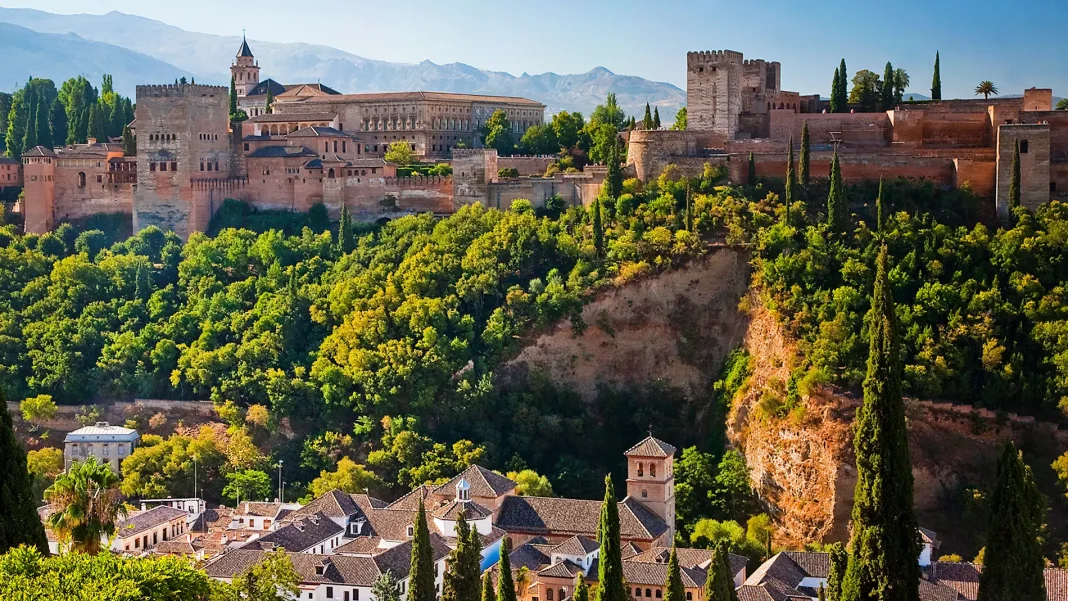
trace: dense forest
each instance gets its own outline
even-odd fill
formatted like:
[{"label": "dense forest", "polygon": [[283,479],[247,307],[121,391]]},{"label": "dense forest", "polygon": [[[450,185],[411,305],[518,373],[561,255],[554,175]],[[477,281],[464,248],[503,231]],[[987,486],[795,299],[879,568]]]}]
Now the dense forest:
[{"label": "dense forest", "polygon": [[[853,388],[861,381],[866,357],[865,320],[874,273],[874,186],[849,189],[854,214],[844,233],[825,224],[825,187],[815,183],[787,212],[772,182],[746,188],[720,185],[724,173],[709,168],[701,178],[681,178],[670,168],[655,182],[621,181],[614,173],[594,207],[545,212],[520,201],[506,212],[469,206],[445,219],[413,215],[376,227],[344,221],[334,230],[320,209],[308,215],[258,213],[233,202],[219,215],[210,235],[196,234],[184,243],[173,235],[150,228],[122,241],[66,225],[43,236],[17,234],[11,225],[0,230],[0,377],[8,399],[50,395],[61,404],[89,405],[106,399],[140,397],[213,400],[240,440],[271,441],[272,460],[283,459],[296,491],[316,489],[315,477],[328,474],[387,497],[449,475],[473,460],[504,470],[532,469],[547,476],[558,494],[598,496],[597,474],[620,469],[619,453],[652,426],[659,436],[694,451],[692,466],[710,466],[689,504],[680,498],[680,516],[745,518],[745,503],[727,494],[741,457],[724,453],[722,416],[742,363],[730,362],[722,375],[710,374],[703,399],[658,383],[628,391],[605,388],[587,402],[536,373],[504,377],[499,366],[534,333],[562,319],[581,332],[580,308],[598,290],[676,266],[707,252],[711,240],[751,245],[761,297],[799,339],[809,364],[798,366],[797,379],[817,372],[822,379]],[[892,256],[890,277],[906,348],[904,385],[908,393],[1063,420],[1068,398],[1068,315],[1063,247],[1068,230],[1068,207],[1054,201],[1033,215],[1021,210],[1013,228],[997,230],[975,222],[976,202],[966,191],[943,190],[926,183],[899,181],[886,186],[883,230]],[[167,455],[214,443],[193,431],[167,441],[149,436],[124,492],[165,494],[189,475],[186,462],[168,462]],[[264,456],[236,457],[218,459],[219,472],[266,467]],[[299,436],[271,438],[283,425]]]}]

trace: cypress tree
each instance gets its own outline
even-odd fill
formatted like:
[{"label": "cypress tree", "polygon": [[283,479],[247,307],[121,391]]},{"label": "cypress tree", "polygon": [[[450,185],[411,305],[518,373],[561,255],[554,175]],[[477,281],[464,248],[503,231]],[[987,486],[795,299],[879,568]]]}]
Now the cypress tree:
[{"label": "cypress tree", "polygon": [[481,546],[476,529],[469,527],[462,513],[456,524],[457,547],[448,555],[446,571],[443,576],[442,601],[472,601],[478,598],[480,591],[479,570],[481,556],[480,552]]},{"label": "cypress tree", "polygon": [[26,114],[22,119],[23,125],[22,130],[22,154],[38,145],[37,138],[36,118],[37,114],[37,97],[29,87],[25,93],[26,105]]},{"label": "cypress tree", "polygon": [[830,184],[827,205],[827,222],[831,229],[836,232],[841,232],[845,230],[846,226],[846,220],[845,201],[841,173],[840,162],[836,149],[832,161],[830,176]]},{"label": "cypress tree", "polygon": [[653,118],[653,129],[658,130],[661,128],[661,122],[658,110],[658,107],[654,107]]},{"label": "cypress tree", "polygon": [[19,157],[23,151],[22,147],[26,133],[25,128],[27,121],[25,114],[28,108],[26,104],[26,91],[21,94],[17,92],[12,96],[12,104],[6,117],[5,154],[11,157]]},{"label": "cypress tree", "polygon": [[49,108],[43,101],[39,101],[37,105],[37,111],[34,123],[35,123],[37,144],[49,148],[53,148],[53,143],[51,131],[49,124]]},{"label": "cypress tree", "polygon": [[785,191],[785,222],[788,224],[790,220],[790,209],[795,197],[794,149],[793,137],[791,135],[789,145],[788,160],[786,176]]},{"label": "cypress tree", "polygon": [[868,323],[870,342],[867,374],[864,383],[864,403],[857,413],[854,443],[857,466],[857,478],[852,515],[851,553],[842,586],[841,601],[918,601],[920,572],[917,560],[919,553],[918,528],[913,509],[913,483],[904,406],[901,390],[901,351],[891,290],[888,278],[888,250],[883,243],[877,261],[877,269]]},{"label": "cypress tree", "polygon": [[686,230],[692,232],[693,230],[693,212],[691,188],[687,185],[686,196],[686,202],[684,219],[684,223]]},{"label": "cypress tree", "polygon": [[265,112],[268,114],[272,114],[273,110],[274,96],[273,91],[268,83],[267,89],[267,95],[265,103]]},{"label": "cypress tree", "polygon": [[931,93],[932,100],[942,100],[941,88],[940,67],[940,56],[938,51],[936,51],[936,59],[935,59]]},{"label": "cypress tree", "polygon": [[502,541],[499,561],[497,595],[496,601],[517,601],[517,596],[511,568],[509,555],[511,550],[509,537],[506,536]]},{"label": "cypress tree", "polygon": [[878,196],[876,200],[876,232],[882,235],[884,220],[884,182],[882,177],[880,176]]},{"label": "cypress tree", "polygon": [[489,571],[483,572],[482,581],[482,590],[481,601],[496,601],[496,597],[493,588],[492,580]]},{"label": "cypress tree", "polygon": [[107,135],[108,138],[121,136],[123,130],[126,124],[124,121],[125,115],[123,105],[120,99],[116,98],[114,103],[109,107],[108,124],[109,125]]},{"label": "cypress tree", "polygon": [[649,103],[647,103],[645,108],[645,112],[643,120],[643,129],[647,130],[652,128],[653,120]]},{"label": "cypress tree", "polygon": [[613,144],[609,154],[606,177],[605,182],[607,186],[607,192],[610,198],[614,200],[618,198],[622,193],[622,185],[623,179],[618,144]]},{"label": "cypress tree", "polygon": [[664,584],[664,592],[663,597],[664,601],[685,601],[685,592],[683,583],[681,577],[681,573],[675,548],[673,546],[669,556],[666,580]]},{"label": "cypress tree", "polygon": [[342,209],[339,224],[337,245],[339,254],[347,254],[353,250],[355,246],[354,235],[353,235],[351,218],[346,204],[342,203]]},{"label": "cypress tree", "polygon": [[606,476],[605,481],[606,490],[601,510],[598,531],[598,541],[600,545],[600,556],[598,568],[598,587],[595,592],[595,601],[629,601],[630,597],[625,585],[622,565],[618,507],[614,492],[614,487],[610,476]]},{"label": "cypress tree", "polygon": [[1044,580],[1044,561],[1040,538],[1044,512],[1042,496],[1035,485],[1030,468],[1024,462],[1020,453],[1010,440],[1005,446],[997,465],[997,479],[991,498],[987,543],[983,571],[979,579],[978,601],[1045,601],[1047,597]]},{"label": "cypress tree", "polygon": [[714,548],[705,583],[704,596],[705,601],[738,601],[737,593],[732,578],[728,548],[725,540],[720,540]]},{"label": "cypress tree", "polygon": [[232,77],[230,82],[229,101],[229,111],[232,120],[237,113],[237,96],[235,79]]},{"label": "cypress tree", "polygon": [[604,255],[604,235],[601,214],[601,198],[600,194],[594,201],[591,207],[592,215],[592,222],[594,242],[595,252],[597,258],[602,258]]},{"label": "cypress tree", "polygon": [[849,78],[844,57],[840,63],[839,71],[840,71],[838,94],[839,98],[839,112],[843,113],[848,112],[848,92]]},{"label": "cypress tree", "polygon": [[410,563],[408,601],[435,601],[436,597],[433,558],[424,506],[420,500],[415,520]]},{"label": "cypress tree", "polygon": [[811,174],[810,169],[810,131],[806,120],[803,125],[801,143],[799,167],[800,183],[802,187],[806,188],[809,186]]},{"label": "cypress tree", "polygon": [[829,111],[832,113],[837,113],[841,112],[841,108],[839,104],[840,73],[838,68],[836,68],[834,74],[830,95],[830,102]]},{"label": "cypress tree", "polygon": [[123,149],[126,156],[136,156],[136,139],[128,126],[123,129],[122,139]]},{"label": "cypress tree", "polygon": [[818,598],[817,596],[818,601],[827,601],[826,590],[825,586],[821,583],[818,589]]},{"label": "cypress tree", "polygon": [[882,110],[887,111],[893,109],[895,103],[894,86],[894,70],[890,61],[888,61],[885,66],[881,90],[881,102]]},{"label": "cypress tree", "polygon": [[94,138],[100,141],[106,141],[106,132],[104,128],[104,122],[99,103],[94,103],[89,110],[87,138]]},{"label": "cypress tree", "polygon": [[842,584],[848,565],[849,556],[843,544],[838,542],[831,545],[829,555],[830,565],[827,584],[827,597],[832,601],[837,601],[841,600]]},{"label": "cypress tree", "polygon": [[1011,167],[1011,173],[1009,187],[1009,219],[1011,224],[1015,220],[1014,213],[1015,209],[1020,206],[1021,200],[1021,169],[1020,146],[1018,138],[1014,143],[1014,152]]},{"label": "cypress tree", "polygon": [[124,125],[128,125],[130,123],[134,121],[135,115],[133,104],[129,97],[125,98],[123,103],[124,107]]},{"label": "cypress tree", "polygon": [[48,555],[48,545],[43,526],[37,512],[33,489],[33,480],[27,470],[26,454],[14,435],[11,417],[7,409],[5,395],[0,388],[0,482],[4,482],[0,489],[0,554],[6,553],[9,549],[23,544],[38,548],[43,554]]},{"label": "cypress tree", "polygon": [[581,571],[576,574],[573,594],[572,595],[572,601],[589,601],[589,589]]},{"label": "cypress tree", "polygon": [[755,186],[757,182],[757,178],[755,161],[755,157],[752,151],[749,153],[748,164],[747,183],[751,186]]},{"label": "cypress tree", "polygon": [[68,125],[66,111],[61,101],[57,98],[52,104],[50,111],[49,120],[53,145],[57,147],[63,145],[68,136]]}]

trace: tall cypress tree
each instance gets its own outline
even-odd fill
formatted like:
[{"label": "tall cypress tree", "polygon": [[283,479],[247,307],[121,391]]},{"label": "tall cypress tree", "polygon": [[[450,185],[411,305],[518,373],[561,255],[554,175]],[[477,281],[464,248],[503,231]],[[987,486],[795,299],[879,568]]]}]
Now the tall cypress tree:
[{"label": "tall cypress tree", "polygon": [[274,95],[272,89],[268,83],[267,90],[267,95],[265,103],[265,110],[266,114],[273,114]]},{"label": "tall cypress tree", "polygon": [[830,564],[827,585],[827,598],[831,601],[839,601],[841,598],[842,588],[842,584],[848,565],[849,556],[843,544],[838,542],[831,545],[829,553],[829,560]]},{"label": "tall cypress tree", "polygon": [[818,594],[817,601],[827,601],[826,590],[825,586],[821,583],[818,589],[817,594]]},{"label": "tall cypress tree", "polygon": [[658,130],[661,128],[661,122],[658,110],[658,107],[654,107],[653,118],[653,129]]},{"label": "tall cypress tree", "polygon": [[942,100],[940,70],[940,56],[938,51],[936,51],[936,59],[935,59],[931,93],[932,100]]},{"label": "tall cypress tree", "polygon": [[790,209],[795,197],[794,147],[793,137],[791,135],[789,143],[788,161],[786,174],[785,193],[785,214],[784,212],[785,222],[788,224],[790,220]]},{"label": "tall cypress tree", "polygon": [[600,556],[598,568],[598,586],[595,592],[595,601],[629,601],[630,598],[625,585],[622,564],[618,507],[614,492],[614,486],[610,476],[605,477],[605,494],[601,510],[598,531],[598,541],[600,545]]},{"label": "tall cypress tree", "polygon": [[31,88],[27,88],[25,95],[26,101],[26,114],[22,119],[23,123],[21,145],[21,150],[23,154],[38,145],[37,138],[36,118],[37,112],[37,99]]},{"label": "tall cypress tree", "polygon": [[9,549],[23,544],[36,547],[44,554],[48,555],[48,545],[43,526],[37,513],[33,489],[33,480],[27,470],[26,454],[14,435],[11,417],[7,409],[5,395],[0,388],[0,482],[4,482],[0,487],[0,554],[6,553]]},{"label": "tall cypress tree", "polygon": [[809,186],[811,174],[810,167],[810,134],[807,120],[803,125],[801,141],[800,157],[799,162],[799,173],[801,186],[805,188]]},{"label": "tall cypress tree", "polygon": [[681,572],[675,548],[673,546],[669,556],[666,580],[664,584],[664,592],[663,597],[664,601],[685,601],[685,591],[681,576]]},{"label": "tall cypress tree", "polygon": [[885,66],[881,90],[881,106],[884,111],[892,110],[895,104],[894,83],[895,76],[893,67],[889,60]]},{"label": "tall cypress tree", "polygon": [[997,479],[991,498],[987,543],[984,561],[984,568],[979,580],[978,601],[1045,601],[1047,597],[1044,580],[1044,561],[1040,538],[1044,514],[1043,499],[1034,482],[1031,470],[1024,462],[1020,453],[1010,440],[1005,446],[997,465]]},{"label": "tall cypress tree", "polygon": [[232,77],[230,82],[229,99],[229,111],[232,120],[234,116],[236,116],[238,108],[237,105],[237,100],[236,83],[234,78]]},{"label": "tall cypress tree", "polygon": [[35,123],[37,144],[49,148],[53,148],[53,143],[51,130],[49,125],[50,107],[46,105],[43,101],[39,101],[37,107],[37,113],[35,119]]},{"label": "tall cypress tree", "polygon": [[621,160],[618,144],[613,144],[609,152],[606,177],[605,182],[608,194],[613,201],[619,197],[622,193],[622,185],[623,181],[621,165]]},{"label": "tall cypress tree", "polygon": [[125,112],[121,99],[115,97],[115,102],[109,106],[108,123],[108,130],[107,134],[108,138],[121,136],[123,130],[127,122],[125,122]]},{"label": "tall cypress tree", "polygon": [[755,186],[757,182],[757,177],[754,152],[753,154],[752,150],[749,154],[748,161],[747,184],[751,186]]},{"label": "tall cypress tree", "polygon": [[687,187],[686,194],[686,202],[684,220],[684,224],[686,231],[693,232],[693,205],[691,189],[688,185]]},{"label": "tall cypress tree", "polygon": [[653,121],[650,104],[647,102],[644,115],[642,125],[645,130],[652,129],[652,125]]},{"label": "tall cypress tree", "polygon": [[104,128],[104,121],[99,103],[94,103],[89,110],[88,123],[87,138],[94,138],[98,141],[106,141],[106,132]]},{"label": "tall cypress tree", "polygon": [[354,235],[353,235],[351,218],[346,204],[342,202],[342,209],[339,224],[337,246],[339,254],[347,254],[353,250],[355,246]]},{"label": "tall cypress tree", "polygon": [[1011,224],[1015,220],[1014,213],[1015,209],[1021,205],[1021,169],[1020,144],[1018,138],[1014,143],[1014,152],[1011,167],[1011,171],[1009,187],[1009,219]]},{"label": "tall cypress tree", "polygon": [[721,539],[714,548],[705,583],[704,596],[705,601],[739,601],[733,582],[730,565],[729,551],[725,540]]},{"label": "tall cypress tree", "polygon": [[834,73],[830,95],[830,99],[829,111],[832,113],[837,113],[841,112],[841,108],[839,105],[839,94],[840,80],[841,76],[838,68],[836,68]]},{"label": "tall cypress tree", "polygon": [[830,175],[830,184],[827,205],[827,222],[831,229],[836,232],[843,232],[846,228],[846,213],[844,193],[841,175],[840,161],[836,149],[832,159]]},{"label": "tall cypress tree", "polygon": [[469,527],[462,513],[456,524],[457,547],[451,551],[447,560],[446,570],[443,576],[442,601],[474,601],[480,595],[480,554],[481,546],[476,529]]},{"label": "tall cypress tree", "polygon": [[884,182],[882,177],[880,177],[878,195],[876,202],[876,232],[882,235],[884,223]]},{"label": "tall cypress tree", "polygon": [[500,552],[500,558],[498,566],[497,601],[517,601],[517,596],[511,568],[509,555],[511,551],[510,540],[506,535],[502,541]]},{"label": "tall cypress tree", "polygon": [[68,125],[66,111],[61,101],[57,98],[52,104],[50,109],[49,124],[51,131],[53,145],[57,147],[64,144],[68,136]]},{"label": "tall cypress tree", "polygon": [[122,138],[123,149],[126,156],[136,156],[137,153],[136,148],[136,139],[129,127],[125,126],[123,131]]},{"label": "tall cypress tree", "polygon": [[408,601],[435,601],[436,597],[433,555],[431,547],[424,505],[420,500],[415,520],[410,563]]},{"label": "tall cypress tree", "polygon": [[572,595],[572,601],[589,601],[589,588],[585,581],[583,573],[580,570],[576,575],[574,587],[574,591]]},{"label": "tall cypress tree", "polygon": [[595,253],[597,258],[602,258],[604,255],[604,234],[602,222],[601,209],[602,196],[598,195],[595,199],[591,207],[592,215],[592,222]]},{"label": "tall cypress tree", "polygon": [[917,521],[913,512],[913,484],[904,405],[901,390],[901,351],[891,290],[888,278],[888,250],[884,243],[879,252],[868,328],[870,340],[867,374],[864,383],[864,403],[857,413],[854,443],[857,466],[857,478],[852,515],[851,553],[839,601],[918,601],[920,572],[917,560],[920,550]]},{"label": "tall cypress tree", "polygon": [[482,580],[482,588],[481,601],[495,601],[496,597],[493,587],[493,585],[489,570],[483,573]]},{"label": "tall cypress tree", "polygon": [[843,113],[848,112],[848,87],[850,79],[849,78],[845,60],[841,59],[839,70],[840,72],[838,92],[839,100],[839,112]]}]

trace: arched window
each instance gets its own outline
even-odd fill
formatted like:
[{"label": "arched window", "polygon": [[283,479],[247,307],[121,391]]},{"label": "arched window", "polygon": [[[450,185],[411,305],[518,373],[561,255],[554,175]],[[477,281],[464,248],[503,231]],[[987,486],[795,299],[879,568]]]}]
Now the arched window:
[{"label": "arched window", "polygon": [[651,463],[649,467],[650,475],[650,477],[656,477],[656,465],[655,463]]},{"label": "arched window", "polygon": [[637,476],[639,477],[643,477],[644,475],[644,464],[640,462],[639,462],[637,466]]},{"label": "arched window", "polygon": [[81,187],[85,187],[86,185],[86,174],[83,172],[79,172],[78,177],[78,186]]},{"label": "arched window", "polygon": [[560,588],[559,591],[559,598],[561,601],[566,598],[566,589],[564,588]]},{"label": "arched window", "polygon": [[328,178],[332,178],[331,179],[335,178],[335,172],[333,168],[330,168],[328,171]]},{"label": "arched window", "polygon": [[652,592],[650,588],[646,588],[645,591],[645,596],[648,597],[652,597]]},{"label": "arched window", "polygon": [[655,595],[657,599],[662,598],[662,591],[661,589],[657,589]]},{"label": "arched window", "polygon": [[546,601],[554,601],[554,590],[550,588],[549,587],[546,591]]}]

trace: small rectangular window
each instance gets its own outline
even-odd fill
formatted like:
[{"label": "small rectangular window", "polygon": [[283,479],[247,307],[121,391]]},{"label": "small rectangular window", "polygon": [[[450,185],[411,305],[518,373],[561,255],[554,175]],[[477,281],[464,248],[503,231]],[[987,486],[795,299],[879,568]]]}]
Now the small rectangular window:
[{"label": "small rectangular window", "polygon": [[1056,182],[1050,182],[1050,192],[1055,192],[1057,191],[1057,187]]},{"label": "small rectangular window", "polygon": [[326,597],[329,598],[333,598],[333,587],[326,587]]},{"label": "small rectangular window", "polygon": [[1025,154],[1028,153],[1029,148],[1029,144],[1028,140],[1021,140],[1020,143],[1020,150],[1021,154]]}]

